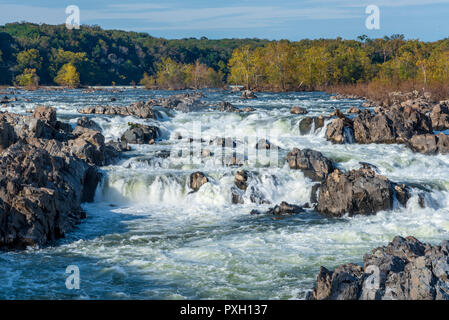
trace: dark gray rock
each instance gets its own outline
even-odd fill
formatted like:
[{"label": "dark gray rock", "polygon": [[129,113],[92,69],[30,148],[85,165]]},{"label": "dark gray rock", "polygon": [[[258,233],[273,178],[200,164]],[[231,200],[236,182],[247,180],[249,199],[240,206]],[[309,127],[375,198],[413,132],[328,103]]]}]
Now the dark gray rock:
[{"label": "dark gray rock", "polygon": [[300,150],[294,147],[293,151],[287,154],[287,161],[291,169],[299,169],[303,171],[305,176],[315,181],[321,181],[325,179],[334,169],[334,165],[332,161],[323,156],[320,152],[308,149]]},{"label": "dark gray rock", "polygon": [[121,140],[131,144],[153,144],[159,136],[159,129],[154,126],[150,126],[139,124],[131,123],[129,129],[122,134]]}]

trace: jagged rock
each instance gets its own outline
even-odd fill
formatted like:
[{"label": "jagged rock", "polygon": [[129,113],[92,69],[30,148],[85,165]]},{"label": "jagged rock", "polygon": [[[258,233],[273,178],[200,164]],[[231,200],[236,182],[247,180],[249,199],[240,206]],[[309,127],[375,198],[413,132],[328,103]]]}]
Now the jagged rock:
[{"label": "jagged rock", "polygon": [[305,176],[315,181],[322,181],[334,170],[334,166],[332,161],[323,156],[320,152],[308,149],[300,150],[298,148],[294,148],[291,152],[287,154],[287,161],[291,169],[299,169],[303,171]]},{"label": "jagged rock", "polygon": [[244,90],[242,91],[241,92],[241,98],[244,99],[256,99],[257,97],[254,93],[253,91],[249,90]]},{"label": "jagged rock", "polygon": [[150,126],[139,124],[131,123],[130,128],[123,133],[121,140],[131,144],[152,144],[159,136],[159,129],[154,126]]},{"label": "jagged rock", "polygon": [[314,125],[314,130],[324,127],[324,117],[320,115],[321,116],[315,117],[306,117],[300,121],[299,126],[300,133],[301,135],[305,135],[310,134],[310,133],[312,129],[312,125]]},{"label": "jagged rock", "polygon": [[306,109],[298,106],[293,106],[290,111],[291,114],[306,114],[309,112]]},{"label": "jagged rock", "polygon": [[90,119],[85,116],[81,117],[82,118],[77,119],[77,124],[78,126],[90,129],[101,132],[102,131],[100,126],[94,121]]},{"label": "jagged rock", "polygon": [[338,144],[349,143],[353,141],[354,132],[353,132],[352,121],[346,118],[339,118],[334,120],[327,126],[326,133],[326,138],[333,143]]},{"label": "jagged rock", "polygon": [[51,107],[41,106],[37,106],[34,111],[33,116],[34,118],[39,119],[45,121],[52,126],[55,126],[56,124],[57,119],[56,115],[56,111],[55,109]]},{"label": "jagged rock", "polygon": [[60,150],[64,157],[50,154],[44,149],[18,142],[6,150],[0,159],[0,220],[0,247],[7,249],[21,249],[28,246],[41,245],[61,237],[85,216],[80,206],[81,202],[88,200],[92,201],[99,178],[96,168],[77,158],[69,155]]},{"label": "jagged rock", "polygon": [[365,167],[363,168],[343,173],[337,169],[332,172],[321,185],[319,189],[318,205],[316,207],[317,211],[326,214],[333,216],[341,216],[345,214],[354,215],[361,214],[370,215],[382,210],[388,210],[392,208],[394,196],[393,185],[386,177],[378,175],[370,168]]},{"label": "jagged rock", "polygon": [[448,102],[441,102],[441,103],[435,106],[430,114],[430,118],[432,123],[432,128],[437,131],[441,131],[449,129],[449,109],[447,104],[446,103]]},{"label": "jagged rock", "polygon": [[4,119],[0,119],[0,153],[11,145],[15,143],[18,139],[14,130],[14,127]]},{"label": "jagged rock", "polygon": [[96,114],[113,115],[130,116],[134,116],[145,119],[151,118],[152,119],[156,119],[155,113],[153,109],[154,103],[146,101],[139,102],[133,103],[129,106],[102,106],[86,107],[78,111],[84,114]]},{"label": "jagged rock", "polygon": [[199,190],[201,186],[208,182],[210,182],[209,181],[206,175],[201,172],[195,172],[190,175],[190,188],[195,192]]},{"label": "jagged rock", "polygon": [[[363,268],[355,265],[349,268],[350,272],[343,281],[335,277],[335,273],[341,272],[342,268],[348,269],[344,264],[333,272],[321,267],[314,290],[308,295],[309,299],[318,300],[335,299],[394,300],[449,300],[449,241],[444,241],[440,246],[423,243],[413,237],[404,238],[397,236],[386,246],[374,249],[371,254],[366,254],[363,258]],[[342,295],[335,295],[334,292],[347,292]]]}]

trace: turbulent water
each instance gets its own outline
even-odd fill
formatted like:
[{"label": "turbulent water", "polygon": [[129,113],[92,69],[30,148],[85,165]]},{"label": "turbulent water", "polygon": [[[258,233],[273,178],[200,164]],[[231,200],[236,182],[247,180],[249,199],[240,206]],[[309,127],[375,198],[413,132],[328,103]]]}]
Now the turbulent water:
[{"label": "turbulent water", "polygon": [[[360,105],[361,101],[331,100],[329,95],[322,93],[258,93],[258,100],[240,100],[237,93],[207,91],[204,100],[211,104],[228,101],[238,107],[251,106],[256,111],[248,113],[229,113],[208,109],[197,112],[184,113],[159,109],[158,120],[145,120],[129,117],[92,115],[92,119],[100,125],[107,140],[119,138],[131,121],[155,125],[161,129],[161,140],[154,145],[136,146],[116,165],[101,168],[104,178],[97,191],[95,203],[83,205],[89,217],[64,238],[44,248],[17,252],[0,253],[0,299],[275,299],[301,299],[312,288],[320,265],[331,268],[346,262],[361,262],[363,254],[377,246],[384,245],[397,235],[411,235],[433,244],[449,237],[449,155],[427,156],[413,153],[401,145],[333,145],[324,139],[324,130],[320,129],[302,137],[299,132],[299,121],[305,116],[289,114],[292,106],[303,106],[310,112],[307,116],[330,113],[335,107],[341,110]],[[308,203],[313,183],[299,171],[291,170],[285,165],[285,154],[294,147],[315,149],[337,162],[342,169],[358,168],[360,160],[376,165],[381,173],[396,182],[412,183],[429,190],[426,196],[427,209],[420,208],[416,189],[406,208],[397,205],[393,211],[380,212],[376,216],[330,219],[311,211],[300,215],[276,219],[271,216],[250,216],[251,209],[265,209],[271,205],[254,205],[247,198],[244,205],[231,204],[231,193],[236,167],[223,166],[194,156],[192,162],[166,157],[167,151],[188,146],[186,140],[178,140],[178,135],[189,137],[195,135],[193,123],[200,124],[203,139],[232,136],[243,141],[245,137],[250,141],[261,134],[267,134],[270,141],[281,148],[279,166],[268,166],[262,161],[245,168],[259,173],[254,184],[273,205],[282,201],[302,205]],[[19,101],[3,110],[23,113],[39,104],[56,107],[60,120],[68,121],[75,126],[79,108],[98,104],[127,105],[136,101],[170,95],[177,92],[151,91],[129,88],[115,93],[110,89],[87,94],[79,90],[18,92]],[[65,283],[69,264],[79,266],[81,282],[79,290],[67,290]],[[206,172],[210,181],[193,194],[188,186],[189,175],[196,171]]]}]

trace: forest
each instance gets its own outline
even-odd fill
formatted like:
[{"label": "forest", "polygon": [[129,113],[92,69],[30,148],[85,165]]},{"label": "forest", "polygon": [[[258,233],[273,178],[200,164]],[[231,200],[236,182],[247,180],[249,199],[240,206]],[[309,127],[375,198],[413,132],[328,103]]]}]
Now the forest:
[{"label": "forest", "polygon": [[225,84],[238,84],[254,90],[287,91],[310,90],[326,90],[344,87],[380,90],[379,88],[429,90],[447,90],[449,81],[449,38],[433,42],[426,42],[415,39],[408,39],[398,34],[374,40],[362,34],[356,40],[324,39],[293,41],[284,40],[274,41],[259,39],[232,39],[210,40],[204,37],[200,39],[193,38],[173,40],[152,37],[148,34],[115,30],[104,30],[97,26],[83,26],[78,30],[69,30],[63,25],[40,25],[28,23],[12,23],[0,27],[0,84],[26,86],[49,85],[55,84],[72,87],[83,85],[129,85],[142,84],[149,88],[173,89],[219,87]]}]

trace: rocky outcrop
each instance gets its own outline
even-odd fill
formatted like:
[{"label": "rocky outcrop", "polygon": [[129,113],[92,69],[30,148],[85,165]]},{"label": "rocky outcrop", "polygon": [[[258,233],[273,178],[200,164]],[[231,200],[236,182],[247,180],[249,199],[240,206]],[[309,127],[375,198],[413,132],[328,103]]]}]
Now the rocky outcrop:
[{"label": "rocky outcrop", "polygon": [[302,170],[305,176],[309,178],[313,181],[323,181],[334,169],[334,165],[332,161],[323,156],[320,152],[309,149],[305,149],[301,150],[295,147],[292,151],[287,154],[287,161],[291,169],[298,169]]},{"label": "rocky outcrop", "polygon": [[190,179],[189,184],[190,188],[194,190],[192,191],[195,192],[199,190],[201,186],[205,184],[209,181],[207,177],[204,173],[200,172],[195,172],[190,175]]},{"label": "rocky outcrop", "polygon": [[123,141],[132,144],[154,144],[155,140],[159,137],[159,129],[154,126],[149,126],[141,124],[129,123],[130,128],[124,132],[120,139]]},{"label": "rocky outcrop", "polygon": [[225,112],[239,112],[240,110],[232,105],[231,103],[223,101],[219,106],[218,109],[218,111]]},{"label": "rocky outcrop", "polygon": [[9,113],[0,113],[1,138],[0,163],[0,249],[22,249],[28,246],[44,245],[63,236],[85,216],[80,203],[92,201],[100,178],[96,165],[103,165],[111,162],[120,155],[120,151],[105,143],[101,132],[78,126],[73,130],[69,124],[58,121],[54,108],[37,107],[31,117]]},{"label": "rocky outcrop", "polygon": [[298,106],[293,106],[290,111],[291,114],[306,114],[309,112],[306,109]]},{"label": "rocky outcrop", "polygon": [[322,183],[319,189],[318,203],[316,207],[317,211],[324,214],[337,217],[347,214],[351,216],[360,214],[367,215],[374,214],[379,211],[392,209],[396,187],[400,193],[402,203],[406,203],[408,199],[408,193],[405,186],[401,187],[391,182],[384,176],[378,175],[369,165],[363,165],[362,168],[344,173],[337,169],[327,176],[326,180]]},{"label": "rocky outcrop", "polygon": [[397,236],[386,246],[377,248],[363,257],[363,267],[355,264],[347,264],[340,266],[332,272],[321,266],[314,290],[308,294],[307,299],[316,300],[449,300],[449,241],[445,241],[440,245],[432,245],[421,242],[413,237],[404,238]]},{"label": "rocky outcrop", "polygon": [[152,101],[143,101],[134,103],[128,106],[100,106],[86,107],[78,111],[84,114],[93,114],[112,115],[129,116],[133,116],[144,119],[156,119],[156,115],[153,107],[156,103]]}]

